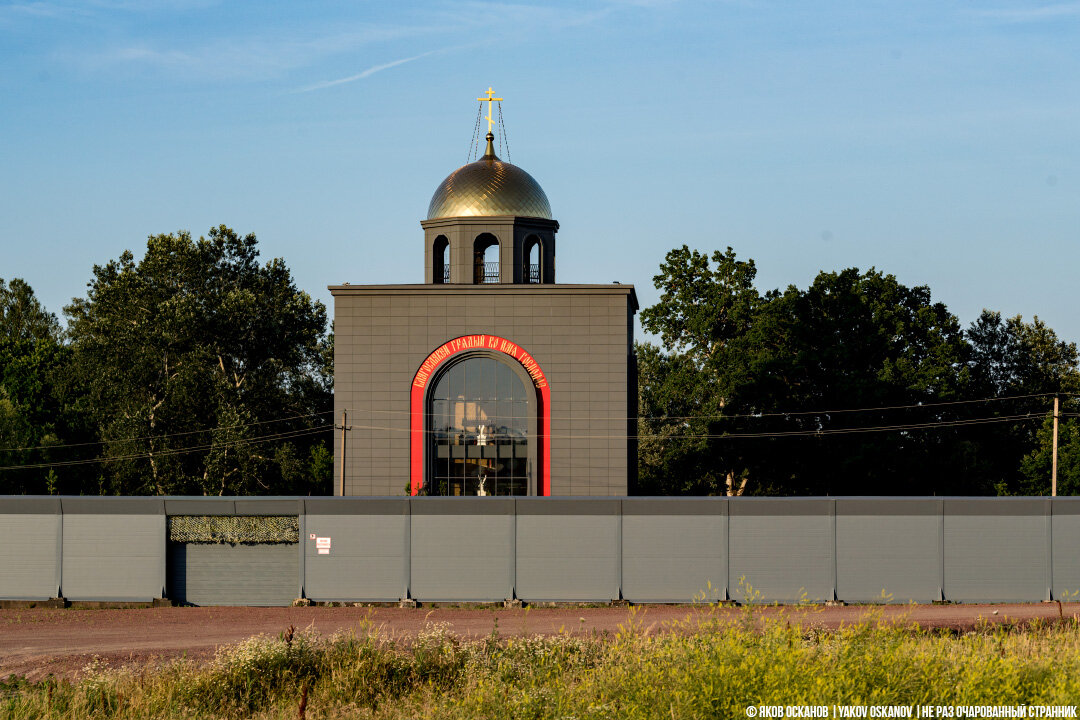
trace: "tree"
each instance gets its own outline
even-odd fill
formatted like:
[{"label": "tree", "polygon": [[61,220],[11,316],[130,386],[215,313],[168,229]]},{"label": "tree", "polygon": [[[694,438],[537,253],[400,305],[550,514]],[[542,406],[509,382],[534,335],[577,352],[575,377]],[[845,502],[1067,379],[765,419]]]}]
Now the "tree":
[{"label": "tree", "polygon": [[[891,275],[854,269],[819,274],[809,288],[759,293],[754,287],[755,263],[738,261],[731,249],[708,256],[683,246],[669,253],[654,281],[662,293],[660,302],[642,312],[643,327],[662,338],[665,353],[647,345],[639,346],[640,407],[643,413],[639,491],[786,494],[929,492],[950,477],[939,437],[918,432],[876,433],[870,429],[898,421],[897,414],[845,412],[855,409],[907,405],[960,397],[966,382],[966,347],[957,319],[940,303],[933,303],[928,287],[905,287]],[[914,407],[898,418],[906,424],[940,420],[943,414]],[[849,430],[851,434],[825,435],[824,430]]]},{"label": "tree", "polygon": [[[1027,324],[1020,315],[1003,320],[1000,313],[985,310],[966,332],[971,348],[970,367],[973,393],[976,397],[1017,398],[995,405],[994,413],[1015,416],[1027,414],[1031,420],[1000,424],[987,430],[986,441],[974,450],[980,471],[998,494],[1049,494],[1051,486],[1052,440],[1052,395],[1062,395],[1064,413],[1080,411],[1075,396],[1080,390],[1077,344],[1062,340],[1037,317]],[[1072,494],[1080,490],[1080,469],[1074,459],[1080,452],[1074,422],[1066,420],[1061,427],[1059,441],[1059,494]]]},{"label": "tree", "polygon": [[1078,353],[1076,344],[1062,340],[1036,316],[1031,323],[1025,323],[1020,315],[1002,321],[1001,313],[983,310],[978,320],[972,324],[966,334],[972,348],[970,364],[975,391],[983,395],[998,397],[1014,395],[1050,393],[1074,393],[1080,391],[1080,374],[1078,370]]},{"label": "tree", "polygon": [[639,401],[638,450],[639,461],[637,487],[630,489],[636,494],[659,495],[667,494],[696,495],[729,494],[726,484],[729,472],[735,472],[716,462],[715,445],[708,437],[710,418],[705,416],[716,406],[708,400],[718,396],[716,389],[709,387],[709,375],[695,367],[684,355],[662,352],[655,346],[645,343],[636,345]]},{"label": "tree", "polygon": [[[1017,480],[1011,484],[1007,483],[1000,487],[1003,493],[1027,495],[1049,495],[1051,491],[1053,426],[1052,418],[1047,418],[1037,426],[1033,447],[1021,460]],[[1058,495],[1080,495],[1080,423],[1073,417],[1062,420],[1059,427],[1058,478],[1057,489]]]},{"label": "tree", "polygon": [[[71,440],[83,440],[78,413],[68,400],[59,381],[70,355],[63,343],[60,327],[56,317],[42,306],[26,282],[15,277],[9,284],[0,279],[0,467],[15,467],[45,463],[58,457],[52,450]],[[79,469],[65,468],[53,473],[43,468],[19,469],[0,471],[0,492],[13,494],[30,493],[40,494],[78,487]]]},{"label": "tree", "polygon": [[753,284],[757,273],[753,262],[739,261],[731,248],[708,255],[683,246],[668,253],[654,282],[662,292],[659,303],[641,312],[643,328],[661,337],[666,353],[649,344],[637,345],[639,388],[639,468],[637,493],[741,494],[746,488],[746,462],[742,455],[744,448],[715,442],[725,417],[755,409],[738,390],[746,382],[753,359],[762,349],[752,341],[763,300]]},{"label": "tree", "polygon": [[[923,494],[951,487],[955,477],[940,430],[879,431],[873,428],[897,425],[918,425],[947,419],[947,412],[923,404],[959,399],[966,382],[966,349],[958,320],[942,303],[934,302],[927,286],[906,287],[892,275],[850,268],[839,272],[819,273],[806,291],[793,287],[773,296],[768,311],[777,339],[768,360],[747,387],[765,411],[781,414],[772,421],[778,432],[803,431],[808,437],[781,437],[759,473],[766,473],[775,487],[786,487],[788,492],[816,494]],[[889,410],[867,411],[872,408],[897,408]]]},{"label": "tree", "polygon": [[11,342],[23,340],[28,341],[57,341],[60,335],[60,327],[55,315],[45,310],[35,296],[31,287],[23,279],[13,278],[8,286],[0,277],[0,337]]},{"label": "tree", "polygon": [[324,306],[296,288],[281,258],[260,265],[255,235],[242,236],[222,224],[195,241],[187,232],[149,237],[144,257],[137,263],[129,250],[103,266],[95,266],[86,298],[75,299],[66,309],[76,372],[88,390],[106,458],[105,491],[129,494],[226,494],[327,492],[331,478],[307,478],[299,485],[292,458],[300,454],[316,464],[327,451],[318,447],[330,433],[315,434],[318,426],[327,424],[330,409],[329,378],[324,376],[326,314]]}]

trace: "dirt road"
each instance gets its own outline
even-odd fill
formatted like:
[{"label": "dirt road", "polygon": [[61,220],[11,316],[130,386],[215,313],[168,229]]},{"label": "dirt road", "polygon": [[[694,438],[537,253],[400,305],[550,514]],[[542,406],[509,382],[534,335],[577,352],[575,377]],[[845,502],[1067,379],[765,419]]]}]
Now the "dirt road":
[{"label": "dirt road", "polygon": [[[237,642],[255,634],[277,634],[291,625],[299,629],[311,627],[323,634],[345,631],[406,638],[434,622],[448,623],[452,632],[464,638],[488,636],[496,627],[501,636],[560,633],[615,633],[631,619],[648,632],[668,632],[692,626],[710,617],[732,622],[744,616],[746,609],[654,605],[633,607],[586,607],[467,609],[448,607],[405,609],[392,608],[322,607],[272,608],[202,607],[127,609],[0,609],[0,678],[13,674],[35,680],[50,674],[71,678],[96,655],[112,666],[185,656],[198,659],[211,657],[218,646]],[[793,621],[807,626],[830,628],[867,619],[869,613],[888,622],[968,630],[980,621],[993,623],[1080,616],[1080,603],[1038,604],[805,607],[760,607],[753,611],[758,618],[784,613]]]}]

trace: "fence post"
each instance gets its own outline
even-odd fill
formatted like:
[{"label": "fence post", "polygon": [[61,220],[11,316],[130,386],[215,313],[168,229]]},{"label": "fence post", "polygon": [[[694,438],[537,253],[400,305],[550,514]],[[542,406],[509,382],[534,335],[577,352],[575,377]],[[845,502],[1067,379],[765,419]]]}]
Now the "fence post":
[{"label": "fence post", "polygon": [[160,573],[160,582],[161,586],[160,599],[167,599],[168,537],[169,528],[168,517],[164,497],[161,501],[162,523],[162,529],[160,547],[160,556],[161,560]]},{"label": "fence post", "polygon": [[510,564],[511,596],[508,600],[517,600],[518,598],[516,591],[517,569],[518,566],[517,559],[518,506],[517,505],[517,498],[513,498],[513,505],[511,543],[511,560]]},{"label": "fence post", "polygon": [[1054,567],[1053,530],[1053,512],[1054,502],[1053,498],[1047,498],[1045,516],[1046,520],[1048,561],[1047,562],[1048,573],[1047,582],[1047,588],[1044,600],[1048,602],[1054,600],[1053,589]]},{"label": "fence post", "polygon": [[411,540],[412,508],[413,496],[409,495],[405,500],[406,506],[406,520],[404,524],[405,529],[404,538],[405,547],[404,558],[404,569],[403,588],[401,600],[403,601],[411,599],[411,558],[412,551]]},{"label": "fence post", "polygon": [[724,601],[732,601],[731,586],[730,551],[731,543],[731,505],[732,501],[730,497],[724,498],[724,512],[722,516],[724,524],[724,562],[725,578]]},{"label": "fence post", "polygon": [[298,518],[299,530],[299,556],[298,571],[299,592],[296,598],[301,599],[306,598],[306,550],[309,540],[307,536],[306,523],[306,501],[302,499],[299,502],[299,514]]},{"label": "fence post", "polygon": [[62,577],[63,555],[63,530],[64,523],[63,500],[60,498],[60,508],[57,526],[56,561],[55,576],[56,598],[63,598]]},{"label": "fence post", "polygon": [[940,506],[940,520],[938,529],[939,541],[940,583],[939,592],[939,601],[943,603],[946,599],[944,592],[945,582],[945,510],[944,499],[939,500]]},{"label": "fence post", "polygon": [[833,497],[830,508],[832,528],[832,557],[831,572],[832,576],[831,581],[832,588],[830,600],[835,602],[839,600],[837,593],[838,556],[837,537],[837,500]]},{"label": "fence post", "polygon": [[617,501],[617,509],[616,532],[617,536],[616,551],[616,573],[617,595],[616,600],[622,600],[624,596],[623,593],[623,521],[623,499]]}]

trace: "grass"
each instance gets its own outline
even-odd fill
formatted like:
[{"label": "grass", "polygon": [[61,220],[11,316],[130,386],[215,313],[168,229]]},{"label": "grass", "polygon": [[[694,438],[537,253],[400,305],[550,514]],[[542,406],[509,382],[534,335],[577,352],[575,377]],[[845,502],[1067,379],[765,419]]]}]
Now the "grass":
[{"label": "grass", "polygon": [[257,637],[224,649],[210,663],[174,662],[157,667],[107,669],[91,663],[76,682],[0,682],[0,718],[415,718],[744,718],[749,705],[1073,705],[1080,696],[1080,623],[1074,620],[980,627],[963,634],[881,624],[870,614],[864,622],[832,632],[798,627],[783,615],[767,620],[748,608],[737,622],[684,623],[659,634],[644,633],[642,616],[631,610],[624,628],[614,636],[557,635],[550,637],[500,638],[496,632],[484,640],[464,642],[455,638],[444,623],[430,625],[409,643],[367,634],[326,636],[290,629],[277,637]]}]

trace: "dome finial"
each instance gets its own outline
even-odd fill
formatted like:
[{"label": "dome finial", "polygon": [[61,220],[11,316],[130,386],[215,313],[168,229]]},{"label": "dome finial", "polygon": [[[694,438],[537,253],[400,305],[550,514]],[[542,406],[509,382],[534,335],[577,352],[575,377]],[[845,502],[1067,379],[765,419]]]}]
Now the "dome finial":
[{"label": "dome finial", "polygon": [[486,136],[487,146],[483,157],[488,158],[496,158],[493,142],[495,136],[489,131]]}]

